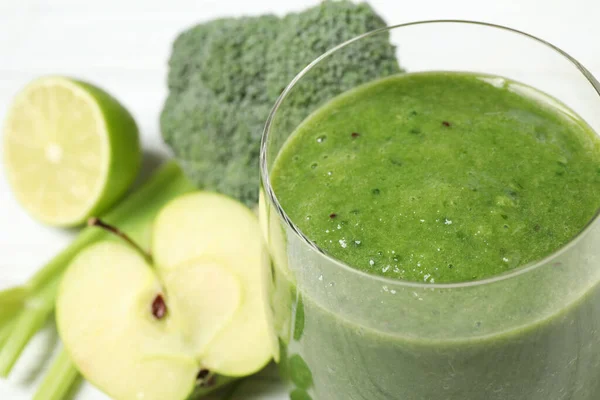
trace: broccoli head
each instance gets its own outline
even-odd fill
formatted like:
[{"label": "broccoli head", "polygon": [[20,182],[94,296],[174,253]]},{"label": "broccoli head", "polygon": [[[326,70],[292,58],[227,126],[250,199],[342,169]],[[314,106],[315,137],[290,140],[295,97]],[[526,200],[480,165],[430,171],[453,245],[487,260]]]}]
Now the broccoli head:
[{"label": "broccoli head", "polygon": [[[221,19],[198,25],[184,32],[176,39],[170,60],[168,81],[169,95],[165,103],[160,119],[162,135],[190,179],[200,187],[230,195],[251,206],[257,202],[259,179],[258,166],[260,137],[268,114],[278,96],[295,75],[318,56],[335,46],[355,36],[385,26],[385,22],[366,4],[354,4],[349,1],[325,1],[318,6],[280,18],[270,15],[265,16]],[[299,83],[302,87],[290,97],[287,111],[290,117],[286,123],[292,127],[318,105],[353,87],[377,78],[400,72],[394,49],[386,35],[374,35],[366,40],[355,43],[319,65]]]}]

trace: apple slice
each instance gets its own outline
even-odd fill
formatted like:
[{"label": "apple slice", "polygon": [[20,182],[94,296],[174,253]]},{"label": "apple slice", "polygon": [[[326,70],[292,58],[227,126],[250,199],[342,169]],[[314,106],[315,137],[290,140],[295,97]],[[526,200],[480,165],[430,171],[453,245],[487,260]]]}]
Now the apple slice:
[{"label": "apple slice", "polygon": [[198,376],[215,373],[232,377],[249,375],[263,368],[272,357],[263,291],[263,264],[267,259],[257,219],[252,212],[240,203],[221,195],[200,192],[177,198],[162,209],[156,219],[153,229],[154,259],[119,229],[93,217],[89,223],[115,234],[123,243],[108,241],[89,247],[76,257],[63,276],[57,297],[56,314],[59,333],[71,358],[85,378],[116,399],[182,400],[192,392]]},{"label": "apple slice", "polygon": [[176,308],[181,314],[186,316],[186,321],[184,329],[186,339],[190,343],[194,353],[202,352],[214,337],[229,323],[241,304],[241,285],[238,278],[216,261],[208,259],[198,259],[183,264],[163,276],[163,280],[169,290],[172,307]]},{"label": "apple slice", "polygon": [[169,299],[147,261],[136,249],[123,243],[103,242],[85,249],[74,260],[63,277],[58,294],[56,308],[57,325],[60,335],[71,358],[84,377],[114,398],[123,400],[140,399],[148,400],[183,399],[192,391],[200,368],[182,333],[182,320],[176,309],[165,308]]},{"label": "apple slice", "polygon": [[[153,251],[155,266],[171,293],[177,293],[177,298],[188,299],[190,305],[186,318],[197,336],[194,353],[203,367],[220,374],[230,376],[243,376],[251,374],[263,368],[273,356],[266,314],[266,304],[263,294],[263,270],[266,257],[259,224],[255,215],[241,203],[222,195],[206,192],[198,192],[179,197],[164,207],[156,218],[153,233]],[[192,304],[197,301],[205,302],[208,298],[198,299],[202,294],[196,286],[187,282],[195,274],[200,273],[207,259],[211,268],[222,269],[224,274],[231,274],[239,284],[239,294],[234,294],[233,284],[220,280],[219,287],[209,291],[209,298],[214,308],[224,307],[227,311],[224,317],[218,320],[218,327],[203,322],[207,317],[198,312]],[[239,296],[240,302],[234,310],[231,295]],[[178,276],[185,271],[189,276],[185,279]],[[190,263],[198,264],[189,271]],[[205,277],[197,277],[200,282]]]}]

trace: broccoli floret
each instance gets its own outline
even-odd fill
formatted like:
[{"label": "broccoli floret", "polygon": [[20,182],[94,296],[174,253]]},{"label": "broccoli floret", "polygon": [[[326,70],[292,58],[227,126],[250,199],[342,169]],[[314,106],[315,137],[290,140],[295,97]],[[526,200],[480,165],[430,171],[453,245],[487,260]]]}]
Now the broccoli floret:
[{"label": "broccoli floret", "polygon": [[[349,1],[326,1],[316,7],[280,18],[270,15],[265,16],[221,19],[198,25],[182,33],[175,42],[170,60],[168,81],[169,93],[161,115],[161,129],[164,140],[170,146],[189,178],[201,187],[230,195],[251,206],[257,202],[259,178],[258,170],[259,144],[264,124],[270,110],[280,93],[296,74],[317,57],[334,46],[360,34],[385,26],[385,22],[366,4],[354,4]],[[286,125],[293,127],[319,104],[344,91],[371,80],[400,72],[394,49],[386,35],[376,35],[366,40],[353,44],[319,66],[300,82],[301,87],[287,102]]]},{"label": "broccoli floret", "polygon": [[279,31],[280,21],[276,16],[267,15],[259,17],[235,19],[234,18],[220,19],[196,26],[183,33],[176,39],[169,64],[170,70],[168,79],[169,89],[176,94],[186,90],[192,84],[192,80],[199,78],[215,98],[227,102],[236,102],[247,100],[264,102],[268,100],[265,85],[266,60],[260,56],[266,53]]},{"label": "broccoli floret", "polygon": [[[283,28],[267,55],[267,90],[271,98],[276,98],[287,84],[309,63],[328,50],[361,34],[386,26],[385,22],[365,3],[355,5],[347,2],[338,2],[326,1],[320,5],[297,14],[291,14],[283,18]],[[379,34],[356,42],[338,51],[332,56],[318,63],[306,78],[298,82],[302,87],[290,98],[286,100],[286,105],[308,106],[312,104],[318,104],[358,85],[380,77],[400,72],[394,46],[390,45],[388,35]]]},{"label": "broccoli floret", "polygon": [[161,115],[161,130],[165,141],[171,148],[189,178],[198,186],[228,194],[250,205],[256,202],[258,182],[258,145],[266,117],[272,105],[266,90],[266,60],[259,55],[266,53],[278,31],[280,20],[272,15],[252,18],[222,19],[199,25],[181,34],[174,44],[173,52],[169,64],[170,68],[168,82],[170,92]]}]

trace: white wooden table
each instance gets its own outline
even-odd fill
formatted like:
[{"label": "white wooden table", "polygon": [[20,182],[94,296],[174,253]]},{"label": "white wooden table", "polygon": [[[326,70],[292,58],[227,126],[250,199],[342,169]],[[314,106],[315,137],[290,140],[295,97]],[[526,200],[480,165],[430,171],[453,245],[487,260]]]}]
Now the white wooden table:
[{"label": "white wooden table", "polygon": [[[166,66],[171,44],[178,32],[195,23],[226,15],[259,14],[269,12],[281,14],[316,4],[318,0],[169,0],[0,0],[0,121],[2,121],[12,97],[19,88],[38,75],[55,73],[76,76],[95,83],[111,92],[132,111],[141,128],[145,149],[167,156],[168,152],[160,139],[158,118],[166,93]],[[454,0],[450,1],[436,0],[402,1],[398,0],[371,0],[371,5],[392,24],[418,20],[442,18],[470,19],[503,24],[537,35],[563,48],[585,65],[595,76],[600,77],[600,0]],[[41,265],[69,243],[73,234],[42,227],[28,217],[12,198],[4,176],[0,173],[0,288],[23,282]],[[0,381],[0,400],[29,399],[57,342],[56,336],[50,328],[46,333],[36,337],[8,381]],[[260,381],[253,390],[248,389],[240,399],[284,399],[267,381]],[[77,398],[94,400],[107,397],[87,384],[80,391]]]}]

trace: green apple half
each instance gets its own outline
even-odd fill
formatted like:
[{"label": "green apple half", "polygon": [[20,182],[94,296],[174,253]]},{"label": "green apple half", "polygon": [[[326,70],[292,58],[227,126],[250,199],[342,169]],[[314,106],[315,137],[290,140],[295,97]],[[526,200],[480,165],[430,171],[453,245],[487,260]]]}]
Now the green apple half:
[{"label": "green apple half", "polygon": [[226,376],[245,376],[258,371],[268,363],[272,356],[262,285],[262,268],[266,258],[259,225],[255,215],[240,203],[222,195],[205,192],[196,192],[176,199],[163,208],[157,217],[153,228],[153,263],[132,245],[109,241],[86,248],[71,264],[62,280],[57,300],[56,314],[59,333],[71,358],[85,378],[116,399],[141,399],[174,400],[186,398],[194,388],[199,371],[205,369]]}]

